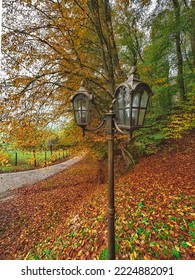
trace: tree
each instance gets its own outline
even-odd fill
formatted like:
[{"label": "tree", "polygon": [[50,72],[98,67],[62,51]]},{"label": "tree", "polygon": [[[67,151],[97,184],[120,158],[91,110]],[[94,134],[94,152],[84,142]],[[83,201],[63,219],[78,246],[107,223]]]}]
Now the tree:
[{"label": "tree", "polygon": [[175,27],[175,40],[176,46],[177,60],[178,78],[178,85],[180,94],[180,98],[182,101],[186,99],[186,95],[185,91],[184,80],[183,63],[183,59],[181,47],[181,10],[180,5],[178,0],[172,0],[174,10],[175,22],[174,21]]},{"label": "tree", "polygon": [[136,9],[126,1],[118,1],[116,7],[114,21],[116,38],[117,42],[118,50],[120,58],[122,62],[123,67],[127,71],[129,71],[131,66],[137,66],[139,61],[144,62],[144,59],[142,55],[143,48],[145,43],[144,34],[144,26],[142,26],[142,30],[139,28],[141,15],[140,16],[140,11],[136,11]]},{"label": "tree", "polygon": [[[159,104],[164,113],[172,107],[173,94],[179,90],[181,99],[185,99],[187,89],[184,83],[188,77],[188,72],[193,75],[193,56],[192,51],[193,47],[194,25],[190,26],[184,18],[184,14],[192,22],[194,2],[186,0],[158,1],[154,8],[152,1],[134,0],[130,1],[88,0],[20,0],[8,0],[3,2],[4,11],[2,44],[5,78],[1,92],[4,100],[1,104],[1,119],[5,131],[18,119],[21,123],[27,119],[39,129],[47,127],[48,123],[67,120],[72,114],[70,110],[70,97],[80,86],[80,82],[84,80],[86,89],[95,95],[95,104],[98,113],[95,117],[95,122],[98,122],[98,114],[107,111],[113,96],[116,85],[125,80],[130,66],[137,65],[142,79],[154,86],[157,92],[154,105]],[[178,79],[178,88],[173,82]]]},{"label": "tree", "polygon": [[120,66],[119,61],[114,35],[111,14],[111,9],[110,4],[108,0],[103,1],[101,0],[97,1],[89,0],[89,7],[91,14],[91,20],[92,26],[96,33],[98,37],[101,54],[101,59],[103,63],[103,67],[105,74],[105,76],[108,82],[109,94],[112,95],[114,94],[116,78],[120,79],[122,74]]},{"label": "tree", "polygon": [[195,24],[194,20],[195,16],[195,0],[192,0],[191,3],[190,19],[190,23],[192,27],[191,36],[191,46],[192,56],[193,64],[193,68],[195,68]]},{"label": "tree", "polygon": [[[94,91],[102,97],[106,99],[113,94],[115,86],[115,80],[120,78],[121,73],[112,26],[111,13],[111,9],[109,1],[82,1],[82,3],[73,0],[65,1],[53,1],[49,0],[39,1],[33,1],[21,0],[19,6],[17,1],[9,1],[3,2],[3,6],[6,11],[4,14],[3,29],[3,52],[5,57],[6,65],[4,65],[7,76],[7,81],[12,87],[8,97],[12,105],[12,111],[21,110],[20,105],[24,100],[31,99],[35,107],[46,108],[48,121],[48,112],[50,112],[51,120],[57,119],[69,109],[69,98],[72,92],[78,89],[80,81],[85,78],[86,84],[90,91]],[[47,106],[50,106],[49,111]]]}]

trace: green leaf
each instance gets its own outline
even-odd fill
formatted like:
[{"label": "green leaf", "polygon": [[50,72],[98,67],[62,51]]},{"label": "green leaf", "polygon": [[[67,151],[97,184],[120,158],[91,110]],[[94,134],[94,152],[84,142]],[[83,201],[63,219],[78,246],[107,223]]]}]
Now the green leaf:
[{"label": "green leaf", "polygon": [[181,258],[180,253],[176,248],[173,248],[171,252],[172,256],[177,257],[175,258],[180,259]]},{"label": "green leaf", "polygon": [[138,204],[139,207],[144,208],[144,205],[142,201],[141,200]]},{"label": "green leaf", "polygon": [[137,234],[140,235],[144,232],[144,229],[142,228],[138,228],[137,230]]},{"label": "green leaf", "polygon": [[188,247],[188,243],[187,245],[186,241],[182,241],[181,243],[183,247],[183,248],[187,248]]},{"label": "green leaf", "polygon": [[99,259],[102,260],[108,260],[108,250],[107,249],[103,249],[100,253]]},{"label": "green leaf", "polygon": [[44,252],[47,257],[50,253],[51,252],[50,249],[45,249]]}]

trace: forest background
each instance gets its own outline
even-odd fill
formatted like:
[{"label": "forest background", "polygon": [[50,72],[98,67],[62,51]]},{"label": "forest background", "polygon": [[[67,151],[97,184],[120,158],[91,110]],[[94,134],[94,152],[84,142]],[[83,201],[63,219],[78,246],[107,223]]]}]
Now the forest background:
[{"label": "forest background", "polygon": [[80,86],[80,82],[84,81],[86,89],[95,96],[95,106],[96,112],[93,117],[93,126],[97,125],[100,116],[106,112],[112,100],[116,86],[127,79],[131,67],[136,66],[141,79],[150,85],[154,93],[150,106],[147,121],[150,127],[136,132],[130,148],[123,137],[118,137],[116,141],[129,165],[128,152],[129,148],[135,155],[155,153],[160,142],[169,137],[181,137],[183,133],[194,126],[194,94],[195,84],[194,80],[195,58],[195,1],[180,0],[144,1],[139,0],[129,1],[109,1],[103,0],[95,1],[85,0],[81,1],[71,0],[7,0],[2,2],[2,65],[0,107],[1,131],[0,155],[1,165],[9,165],[9,154],[5,151],[31,151],[35,159],[38,151],[48,149],[49,145],[53,145],[59,149],[67,148],[74,152],[86,148],[101,157],[106,155],[104,130],[88,135],[83,140],[79,129],[73,125],[70,98]]}]

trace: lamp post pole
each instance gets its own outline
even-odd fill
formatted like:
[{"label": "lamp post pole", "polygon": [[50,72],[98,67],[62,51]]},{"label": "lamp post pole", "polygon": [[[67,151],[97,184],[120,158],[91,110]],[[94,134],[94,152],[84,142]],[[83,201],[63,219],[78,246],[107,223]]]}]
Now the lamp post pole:
[{"label": "lamp post pole", "polygon": [[114,118],[115,114],[113,113],[113,109],[111,106],[109,113],[106,114],[106,128],[108,144],[108,259],[111,260],[115,260],[115,217],[114,196]]}]

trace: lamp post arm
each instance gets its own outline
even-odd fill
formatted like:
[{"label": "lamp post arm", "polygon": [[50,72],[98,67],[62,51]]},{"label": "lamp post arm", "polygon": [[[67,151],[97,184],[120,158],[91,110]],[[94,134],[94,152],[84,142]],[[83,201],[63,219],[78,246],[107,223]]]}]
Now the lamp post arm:
[{"label": "lamp post arm", "polygon": [[117,131],[124,135],[128,135],[128,140],[130,141],[132,137],[132,130],[128,131],[129,132],[121,130],[118,125],[115,118],[114,119],[113,122],[114,120],[114,125]]},{"label": "lamp post arm", "polygon": [[99,130],[102,126],[103,128],[104,123],[105,125],[105,120],[103,119],[99,126],[98,126],[94,128],[90,128],[82,127],[83,133],[82,133],[84,138],[85,135],[85,131],[93,132],[94,131]]},{"label": "lamp post arm", "polygon": [[116,130],[122,134],[126,135],[130,134],[128,132],[121,130],[117,124],[116,120],[114,118],[114,123]]},{"label": "lamp post arm", "polygon": [[90,132],[91,131],[92,132],[98,130],[105,124],[105,120],[103,120],[100,125],[94,128],[86,128],[85,130]]}]

